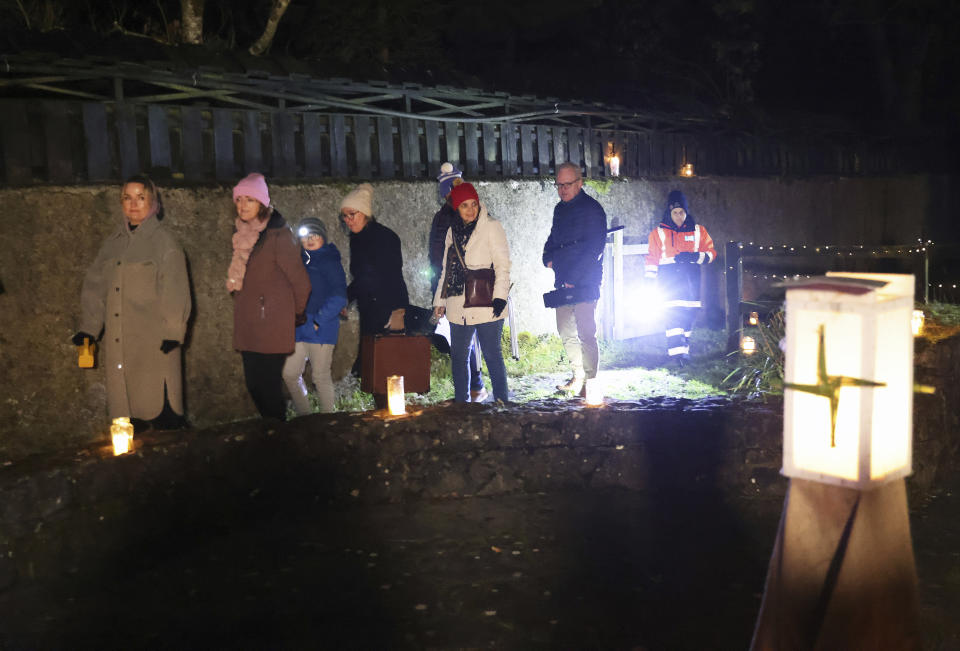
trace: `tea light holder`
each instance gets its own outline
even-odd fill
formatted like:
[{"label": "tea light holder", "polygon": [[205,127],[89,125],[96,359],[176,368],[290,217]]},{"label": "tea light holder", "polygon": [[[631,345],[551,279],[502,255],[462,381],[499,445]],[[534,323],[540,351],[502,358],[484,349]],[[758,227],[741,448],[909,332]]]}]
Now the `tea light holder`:
[{"label": "tea light holder", "polygon": [[404,386],[404,376],[400,375],[391,375],[386,378],[387,384],[387,402],[388,414],[392,416],[398,416],[406,414]]},{"label": "tea light holder", "polygon": [[604,403],[603,387],[598,378],[590,378],[585,380],[585,404],[592,407],[598,406],[602,406]]},{"label": "tea light holder", "polygon": [[119,417],[113,419],[111,426],[111,437],[115,457],[130,452],[133,448],[133,442],[134,428],[130,421],[129,417]]}]

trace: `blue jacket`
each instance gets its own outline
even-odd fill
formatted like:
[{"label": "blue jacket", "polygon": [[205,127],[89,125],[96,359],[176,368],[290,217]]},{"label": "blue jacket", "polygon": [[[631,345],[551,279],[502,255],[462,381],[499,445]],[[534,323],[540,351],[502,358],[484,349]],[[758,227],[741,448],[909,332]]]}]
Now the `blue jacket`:
[{"label": "blue jacket", "polygon": [[582,190],[569,202],[560,202],[555,206],[551,231],[545,244],[542,258],[544,266],[551,261],[555,277],[555,287],[559,288],[565,283],[578,287],[599,287],[602,280],[602,256],[606,241],[606,215],[600,204]]},{"label": "blue jacket", "polygon": [[296,341],[301,342],[327,344],[336,344],[338,339],[340,310],[347,304],[345,275],[340,254],[335,244],[329,243],[314,251],[301,250],[301,255],[312,286],[306,309],[307,322],[296,328]]}]

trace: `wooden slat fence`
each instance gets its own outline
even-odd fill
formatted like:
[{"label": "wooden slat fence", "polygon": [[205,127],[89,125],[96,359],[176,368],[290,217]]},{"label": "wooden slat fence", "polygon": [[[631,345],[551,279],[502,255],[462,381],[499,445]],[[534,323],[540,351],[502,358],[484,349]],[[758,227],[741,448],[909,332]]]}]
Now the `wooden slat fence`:
[{"label": "wooden slat fence", "polygon": [[144,170],[167,182],[231,182],[251,171],[261,171],[276,180],[434,178],[442,162],[451,160],[473,177],[553,176],[557,165],[569,159],[580,164],[588,178],[608,176],[604,162],[612,151],[621,156],[620,174],[629,178],[674,176],[685,162],[693,163],[697,174],[746,176],[891,173],[895,165],[890,152],[807,144],[791,145],[750,137],[706,132],[695,134],[650,130],[601,129],[481,119],[440,119],[281,110],[258,110],[124,102],[0,100],[0,183],[9,186],[115,181]]}]

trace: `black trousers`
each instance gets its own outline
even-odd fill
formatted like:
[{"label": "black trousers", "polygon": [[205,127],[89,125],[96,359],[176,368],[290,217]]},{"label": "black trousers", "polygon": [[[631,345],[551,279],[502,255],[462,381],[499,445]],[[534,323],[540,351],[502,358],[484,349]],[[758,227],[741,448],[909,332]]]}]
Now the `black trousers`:
[{"label": "black trousers", "polygon": [[282,390],[282,371],[287,355],[282,353],[259,353],[248,351],[241,351],[246,386],[251,397],[262,418],[271,418],[284,421],[286,416],[286,406]]}]

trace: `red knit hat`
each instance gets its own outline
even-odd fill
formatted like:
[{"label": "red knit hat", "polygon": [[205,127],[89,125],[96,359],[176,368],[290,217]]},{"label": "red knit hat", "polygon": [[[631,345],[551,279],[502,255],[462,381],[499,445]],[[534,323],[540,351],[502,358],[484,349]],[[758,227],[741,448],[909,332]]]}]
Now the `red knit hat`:
[{"label": "red knit hat", "polygon": [[479,197],[477,192],[473,185],[465,182],[455,186],[451,192],[451,196],[450,199],[452,207],[456,210],[461,203],[466,200],[471,199],[475,200],[479,203]]}]

